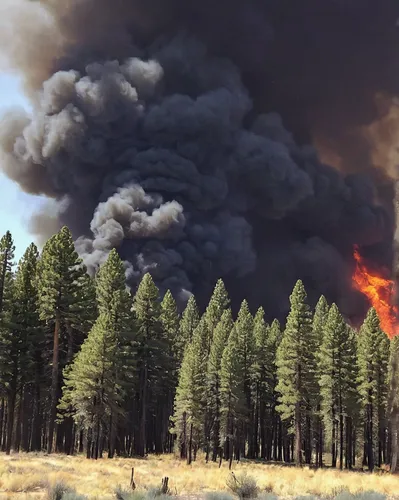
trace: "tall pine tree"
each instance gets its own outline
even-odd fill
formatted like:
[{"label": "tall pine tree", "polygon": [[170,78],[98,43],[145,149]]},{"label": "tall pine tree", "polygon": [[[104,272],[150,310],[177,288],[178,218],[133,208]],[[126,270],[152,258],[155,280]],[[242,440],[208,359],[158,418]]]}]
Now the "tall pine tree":
[{"label": "tall pine tree", "polygon": [[221,456],[222,452],[220,448],[220,443],[221,439],[220,434],[221,410],[221,366],[222,356],[230,334],[234,325],[230,308],[223,312],[221,319],[215,329],[207,366],[207,395],[209,422],[209,434],[210,444],[212,451],[212,460],[216,461],[218,454]]},{"label": "tall pine tree", "polygon": [[207,344],[209,336],[207,324],[203,316],[194,332],[192,340],[188,345],[185,352],[179,375],[179,381],[176,393],[174,412],[172,419],[174,426],[172,430],[177,436],[177,443],[180,449],[180,456],[187,459],[189,465],[195,457],[196,452],[203,443],[204,429],[204,419],[206,412],[206,370],[208,358],[207,351]]},{"label": "tall pine tree", "polygon": [[359,388],[362,399],[362,403],[365,432],[365,457],[364,462],[371,472],[377,463],[379,467],[385,454],[385,443],[386,413],[387,405],[389,346],[389,340],[380,327],[380,321],[374,308],[371,308],[360,330],[358,341],[359,383]]},{"label": "tall pine tree", "polygon": [[40,279],[39,284],[39,296],[40,316],[52,330],[52,338],[51,383],[50,402],[48,424],[47,450],[50,454],[53,449],[53,441],[57,411],[57,406],[60,394],[60,341],[63,330],[68,331],[62,351],[67,352],[70,341],[71,331],[70,324],[76,320],[76,308],[81,299],[80,289],[86,271],[75,249],[71,234],[68,228],[64,227],[45,244],[39,264]]},{"label": "tall pine tree", "polygon": [[181,363],[184,355],[185,350],[188,344],[192,339],[193,333],[195,329],[198,325],[200,318],[198,309],[194,295],[191,295],[183,312],[181,320],[180,319],[179,333],[177,345],[177,350],[179,362]]},{"label": "tall pine tree", "polygon": [[138,425],[135,442],[136,446],[135,452],[139,455],[144,457],[147,447],[147,426],[149,418],[150,407],[154,402],[154,398],[157,393],[157,383],[160,379],[164,363],[166,346],[162,342],[162,333],[160,321],[160,313],[159,292],[150,274],[147,273],[142,279],[134,298],[133,307],[135,318],[137,334],[137,353],[139,377],[138,394],[137,400],[138,406]]},{"label": "tall pine tree", "polygon": [[297,465],[302,465],[302,451],[303,429],[304,423],[309,416],[310,410],[309,405],[312,395],[316,370],[315,345],[312,328],[312,316],[307,301],[306,291],[300,279],[296,284],[290,297],[291,308],[281,342],[277,352],[277,362],[278,384],[276,388],[280,395],[277,409],[280,413],[283,420],[292,422],[295,439],[295,460]]}]

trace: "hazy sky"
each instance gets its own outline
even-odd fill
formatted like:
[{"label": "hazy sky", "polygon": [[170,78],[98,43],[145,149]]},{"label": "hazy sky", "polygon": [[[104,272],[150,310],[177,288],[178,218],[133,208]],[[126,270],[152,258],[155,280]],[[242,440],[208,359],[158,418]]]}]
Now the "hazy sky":
[{"label": "hazy sky", "polygon": [[[29,234],[27,227],[27,221],[34,207],[40,200],[36,197],[30,196],[20,191],[17,185],[9,180],[0,171],[0,235],[3,235],[9,229],[12,233],[16,247],[16,257],[18,260],[33,239],[32,235]],[[0,114],[10,106],[22,106],[29,109],[29,104],[21,91],[18,78],[0,72]]]}]

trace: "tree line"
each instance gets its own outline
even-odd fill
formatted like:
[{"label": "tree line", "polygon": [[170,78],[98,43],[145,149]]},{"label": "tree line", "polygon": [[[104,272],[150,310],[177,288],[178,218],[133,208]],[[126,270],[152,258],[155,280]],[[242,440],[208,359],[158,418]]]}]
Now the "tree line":
[{"label": "tree line", "polygon": [[397,431],[390,428],[390,410],[397,402],[388,397],[389,386],[395,383],[390,361],[399,353],[397,337],[390,341],[382,330],[375,309],[370,309],[359,331],[349,326],[335,304],[329,305],[322,296],[313,311],[309,304],[303,282],[297,282],[290,297],[290,311],[284,326],[276,320],[267,325],[262,307],[253,314],[244,299],[236,318],[232,314],[229,297],[222,280],[218,281],[206,309],[200,312],[192,295],[181,315],[169,290],[162,298],[149,273],[145,275],[133,295],[126,287],[124,266],[116,251],[112,251],[94,278],[90,277],[76,251],[70,231],[65,227],[45,243],[41,255],[32,243],[18,264],[14,265],[14,242],[8,231],[0,241],[0,448],[4,451],[41,451],[65,453],[85,453],[88,458],[123,456],[144,456],[149,453],[177,453],[190,464],[201,453],[209,460],[223,462],[246,458],[280,462],[345,468],[366,467],[371,470],[397,460]]}]

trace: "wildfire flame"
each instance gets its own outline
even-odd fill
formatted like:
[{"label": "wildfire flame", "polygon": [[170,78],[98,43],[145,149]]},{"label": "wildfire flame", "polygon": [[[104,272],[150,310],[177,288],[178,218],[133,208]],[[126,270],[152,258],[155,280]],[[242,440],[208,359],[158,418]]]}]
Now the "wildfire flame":
[{"label": "wildfire flame", "polygon": [[353,277],[353,285],[368,298],[371,304],[376,310],[379,317],[382,330],[391,338],[398,333],[399,326],[397,323],[397,308],[392,305],[392,301],[394,292],[394,281],[386,279],[375,273],[368,270],[360,253],[358,247],[354,248],[354,256],[356,263],[356,268]]}]

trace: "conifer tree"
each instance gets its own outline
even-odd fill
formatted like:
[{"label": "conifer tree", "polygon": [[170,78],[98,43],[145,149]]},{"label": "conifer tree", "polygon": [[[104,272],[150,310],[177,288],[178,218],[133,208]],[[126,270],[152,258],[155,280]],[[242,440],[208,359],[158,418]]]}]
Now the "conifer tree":
[{"label": "conifer tree", "polygon": [[388,379],[389,384],[388,401],[388,421],[390,425],[389,432],[389,450],[390,472],[395,473],[397,469],[399,442],[399,361],[399,335],[392,338],[390,345],[390,353]]},{"label": "conifer tree", "polygon": [[165,347],[165,370],[163,380],[163,388],[158,399],[158,411],[156,417],[156,426],[162,428],[162,432],[158,434],[162,441],[155,444],[158,452],[167,450],[172,451],[173,444],[172,435],[169,431],[169,418],[173,412],[173,406],[178,378],[180,348],[179,329],[179,316],[176,302],[171,293],[168,289],[161,303],[160,320],[162,335],[162,340]]},{"label": "conifer tree", "polygon": [[385,333],[381,330],[379,318],[374,308],[371,308],[360,330],[358,341],[359,383],[359,390],[361,395],[365,430],[365,460],[371,472],[377,461],[379,467],[385,454],[385,441],[384,437],[386,425],[387,393],[389,350],[389,341]]},{"label": "conifer tree", "polygon": [[195,329],[198,325],[200,318],[196,302],[194,295],[191,295],[188,301],[185,309],[180,320],[179,333],[177,345],[177,351],[178,355],[179,363],[181,363],[184,355],[185,350],[188,344],[192,339],[193,333]]},{"label": "conifer tree", "polygon": [[220,388],[221,400],[221,444],[224,448],[225,458],[229,460],[231,466],[234,450],[238,459],[240,455],[240,440],[242,427],[247,413],[243,373],[244,365],[244,361],[242,355],[242,349],[239,348],[239,343],[236,325],[231,332],[225,349],[223,353],[221,364],[220,378],[221,390]]},{"label": "conifer tree", "polygon": [[330,434],[331,444],[332,466],[336,467],[338,454],[340,450],[340,468],[343,469],[344,437],[344,429],[345,417],[349,412],[348,403],[350,399],[351,383],[354,375],[352,369],[355,359],[353,359],[353,351],[350,344],[352,340],[346,324],[336,305],[334,303],[330,309],[327,320],[324,326],[324,334],[319,357],[319,370],[320,376],[319,380],[321,399],[321,405],[323,418],[326,428]]},{"label": "conifer tree", "polygon": [[3,442],[5,451],[9,454],[11,449],[11,442],[13,430],[15,405],[16,405],[18,377],[18,339],[14,335],[13,320],[15,301],[15,292],[13,270],[13,261],[15,248],[11,234],[8,230],[0,241],[0,370],[2,393],[7,401],[7,412],[6,417],[7,425],[4,430]]},{"label": "conifer tree", "polygon": [[[324,296],[322,294],[315,308],[312,325],[313,333],[315,339],[318,345],[318,349],[317,356],[319,353],[319,349],[323,341],[324,331],[324,327],[327,321],[329,310],[328,304]],[[324,445],[323,440],[323,421],[321,411],[321,396],[318,391],[315,391],[315,399],[316,397],[315,406],[316,410],[314,414],[315,439],[316,449],[316,465],[323,468],[323,449]],[[319,380],[324,371],[320,363],[318,361],[318,367],[322,369],[316,374],[316,378]]]},{"label": "conifer tree", "polygon": [[[13,315],[12,320],[13,324],[10,341],[11,367],[12,378],[18,381],[19,405],[16,420],[16,428],[14,444],[14,449],[19,451],[20,445],[27,452],[29,448],[29,423],[28,419],[30,411],[29,402],[34,400],[33,413],[36,418],[40,410],[40,375],[42,368],[42,362],[41,353],[44,347],[42,326],[39,316],[39,301],[37,285],[37,267],[39,255],[36,245],[31,244],[26,251],[19,264],[15,278]],[[39,421],[35,420],[32,424],[39,425],[39,429],[32,428],[34,433],[41,432]]]},{"label": "conifer tree", "polygon": [[277,352],[277,362],[278,384],[276,388],[280,395],[278,409],[283,420],[291,422],[293,426],[295,439],[295,460],[298,466],[302,464],[302,458],[303,420],[309,416],[309,402],[312,396],[311,392],[314,387],[314,382],[316,369],[315,346],[312,330],[312,319],[310,309],[306,301],[307,297],[303,283],[299,280],[296,284],[290,298],[291,308],[281,342]]},{"label": "conifer tree", "polygon": [[124,413],[123,401],[129,380],[128,372],[134,369],[131,363],[133,352],[133,340],[131,336],[130,311],[130,298],[126,289],[123,264],[116,251],[112,250],[107,260],[97,273],[96,290],[98,302],[99,317],[71,366],[65,369],[65,383],[62,400],[59,407],[61,411],[72,414],[76,423],[84,426],[88,436],[87,456],[97,458],[102,455],[101,441],[107,434],[109,445],[109,457],[114,455],[116,431],[120,418]]},{"label": "conifer tree", "polygon": [[100,312],[100,315],[71,366],[66,368],[64,375],[65,384],[63,390],[63,397],[60,404],[60,410],[69,409],[76,423],[84,428],[87,433],[87,458],[97,458],[101,455],[100,443],[107,431],[112,432],[110,427],[114,425],[111,419],[115,420],[123,414],[123,386],[120,379],[122,370],[117,334],[114,323],[109,315]]},{"label": "conifer tree", "polygon": [[4,309],[4,303],[7,299],[7,293],[10,287],[10,282],[12,278],[12,271],[15,248],[13,240],[11,233],[8,230],[5,235],[1,238],[0,243],[0,316]]},{"label": "conifer tree", "polygon": [[187,459],[189,465],[195,456],[203,441],[204,421],[206,406],[206,370],[208,358],[206,349],[208,338],[207,324],[203,316],[194,332],[192,340],[188,345],[185,352],[179,375],[179,382],[176,393],[174,410],[174,414],[172,419],[174,426],[171,432],[177,435],[177,442],[180,449],[180,456]]},{"label": "conifer tree", "polygon": [[254,411],[252,397],[252,385],[254,377],[254,368],[256,349],[254,334],[254,321],[247,302],[245,299],[241,305],[235,324],[235,329],[237,337],[237,343],[238,355],[242,360],[242,373],[246,403],[246,413],[245,417],[241,423],[242,428],[238,430],[237,438],[239,442],[239,446],[238,451],[241,447],[241,453],[245,455],[245,440],[247,439],[249,444],[248,453],[249,458],[254,458],[255,454],[254,445]]},{"label": "conifer tree", "polygon": [[217,282],[211,298],[207,307],[205,314],[205,319],[207,323],[207,326],[210,337],[208,341],[208,353],[209,351],[212,340],[213,332],[217,325],[221,319],[223,312],[228,308],[230,304],[230,300],[227,293],[223,280],[219,279]]},{"label": "conifer tree", "polygon": [[280,326],[278,321],[274,320],[270,328],[266,323],[264,317],[264,311],[262,307],[257,312],[254,319],[254,333],[256,348],[255,362],[253,367],[254,383],[253,389],[254,393],[255,416],[254,437],[254,446],[257,457],[260,443],[260,454],[261,458],[269,460],[281,460],[282,432],[280,419],[276,409],[277,402],[275,388],[277,384],[276,362],[276,352],[280,341],[281,335]]},{"label": "conifer tree", "polygon": [[159,292],[150,274],[148,272],[142,279],[133,301],[133,310],[135,315],[135,319],[137,335],[137,353],[139,377],[139,394],[138,398],[139,408],[138,429],[136,441],[136,453],[141,456],[145,455],[147,444],[147,424],[149,412],[149,407],[151,400],[151,396],[155,396],[157,391],[156,381],[159,380],[165,363],[165,350],[166,346],[162,343],[162,331],[160,321],[160,313]]},{"label": "conifer tree", "polygon": [[60,347],[60,335],[63,327],[71,332],[70,324],[75,320],[77,304],[81,301],[80,287],[86,271],[75,249],[71,234],[68,228],[64,227],[45,244],[39,264],[39,298],[40,316],[53,331],[52,352],[52,363],[50,406],[48,428],[47,450],[50,454],[53,449],[53,440],[59,395]]},{"label": "conifer tree", "polygon": [[346,389],[343,403],[346,410],[346,444],[345,467],[351,469],[355,466],[356,454],[357,426],[359,425],[360,409],[360,397],[358,383],[359,373],[358,375],[357,352],[357,333],[354,329],[347,325],[346,354],[345,358],[346,384]]},{"label": "conifer tree", "polygon": [[207,393],[209,421],[209,434],[212,451],[212,460],[216,462],[217,455],[221,456],[220,443],[221,439],[220,435],[221,407],[220,395],[221,385],[220,376],[222,355],[228,339],[234,325],[230,308],[223,312],[221,319],[215,329],[209,357],[207,365]]}]

